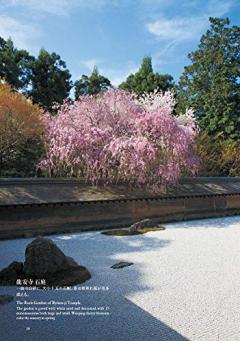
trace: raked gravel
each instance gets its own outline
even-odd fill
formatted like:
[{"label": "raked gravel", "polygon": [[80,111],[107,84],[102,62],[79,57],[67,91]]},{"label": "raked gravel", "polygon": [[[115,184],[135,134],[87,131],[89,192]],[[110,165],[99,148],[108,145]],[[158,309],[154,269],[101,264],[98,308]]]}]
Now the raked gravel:
[{"label": "raked gravel", "polygon": [[[80,301],[83,306],[109,306],[111,316],[59,317],[54,321],[15,321],[17,296],[11,303],[0,306],[0,340],[9,341],[46,341],[125,341],[205,340],[209,341],[222,340],[240,340],[240,216],[233,217],[165,224],[166,230],[158,232],[150,232],[144,235],[117,237],[103,235],[99,232],[79,233],[49,236],[64,252],[89,269],[92,275],[92,279],[79,286],[107,286],[111,289],[104,291],[40,291],[29,294],[31,300],[62,300]],[[14,260],[23,261],[25,248],[32,239],[19,239],[0,242],[0,270]],[[111,266],[119,261],[134,262],[132,266],[120,269],[112,269]],[[0,287],[0,294],[16,295],[16,287]]]}]

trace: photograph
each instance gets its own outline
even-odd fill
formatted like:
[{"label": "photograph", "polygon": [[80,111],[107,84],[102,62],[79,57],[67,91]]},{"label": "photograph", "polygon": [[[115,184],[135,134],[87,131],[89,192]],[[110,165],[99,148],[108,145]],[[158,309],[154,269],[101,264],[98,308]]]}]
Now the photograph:
[{"label": "photograph", "polygon": [[0,341],[240,341],[240,0],[0,0]]}]

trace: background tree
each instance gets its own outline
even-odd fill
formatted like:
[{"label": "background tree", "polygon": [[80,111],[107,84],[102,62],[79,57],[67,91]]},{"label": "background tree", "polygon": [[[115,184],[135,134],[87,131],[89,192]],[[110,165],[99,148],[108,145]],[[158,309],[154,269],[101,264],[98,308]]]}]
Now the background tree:
[{"label": "background tree", "polygon": [[50,53],[43,49],[41,49],[37,58],[31,62],[30,67],[31,71],[30,82],[30,89],[27,91],[27,95],[32,98],[33,103],[37,103],[45,110],[52,111],[52,108],[55,103],[59,103],[60,104],[68,97],[72,84],[70,79],[71,75],[69,71],[66,67],[65,62],[61,59],[59,55],[55,53]]},{"label": "background tree", "polygon": [[234,139],[240,138],[240,84],[239,80],[240,74],[240,27],[236,26],[229,27],[230,21],[227,19],[209,18],[210,22],[210,28],[202,37],[197,50],[189,54],[191,64],[185,68],[179,82],[178,101],[178,105],[177,110],[180,112],[187,107],[192,107],[197,115],[201,126],[209,136],[225,139],[227,138]]},{"label": "background tree", "polygon": [[139,95],[152,92],[156,89],[162,90],[164,92],[172,88],[173,88],[173,77],[168,74],[164,74],[154,73],[152,63],[151,57],[144,57],[141,65],[139,70],[134,74],[128,76],[125,82],[121,83],[119,87],[125,90],[129,90]]},{"label": "background tree", "polygon": [[33,105],[30,100],[26,99],[22,94],[12,91],[10,85],[4,83],[0,83],[0,176],[31,176],[35,174],[35,166],[42,155],[43,151],[43,144],[41,139],[43,132],[43,125],[41,121],[41,110],[37,105]]},{"label": "background tree", "polygon": [[31,71],[29,67],[29,63],[34,60],[34,57],[30,56],[26,50],[19,50],[14,47],[13,41],[10,38],[6,41],[0,37],[0,78],[5,80],[7,83],[11,85],[14,90],[19,90],[17,89],[25,90],[29,83],[30,73]]},{"label": "background tree", "polygon": [[111,85],[111,83],[109,79],[99,74],[97,67],[95,66],[90,76],[82,75],[81,79],[76,81],[74,85],[75,87],[75,99],[82,95],[95,95],[101,92],[108,90]]},{"label": "background tree", "polygon": [[222,140],[211,137],[205,132],[203,131],[200,135],[197,142],[197,152],[201,162],[199,170],[199,175],[204,176],[240,176],[240,162],[239,141],[230,139],[226,140]]},{"label": "background tree", "polygon": [[0,35],[0,49],[4,48],[6,44],[6,42]]}]

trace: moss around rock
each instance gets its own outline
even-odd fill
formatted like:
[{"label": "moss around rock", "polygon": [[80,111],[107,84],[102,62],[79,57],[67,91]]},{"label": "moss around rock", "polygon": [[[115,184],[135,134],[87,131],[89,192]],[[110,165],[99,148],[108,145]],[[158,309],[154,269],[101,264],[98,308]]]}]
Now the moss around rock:
[{"label": "moss around rock", "polygon": [[144,227],[140,228],[137,230],[132,232],[126,229],[114,230],[106,231],[102,232],[102,234],[112,236],[128,236],[139,235],[144,234],[148,232],[158,231],[162,231],[165,230],[165,227],[160,226],[158,227]]},{"label": "moss around rock", "polygon": [[[67,257],[57,246],[52,240],[41,237],[39,237],[27,246],[25,254],[26,258],[24,263],[14,262],[0,272],[0,285],[15,285],[18,278],[19,279],[46,279],[46,286],[69,286],[82,283],[91,278],[91,275],[86,268],[76,263],[71,257]],[[34,281],[33,286],[36,285]]]}]

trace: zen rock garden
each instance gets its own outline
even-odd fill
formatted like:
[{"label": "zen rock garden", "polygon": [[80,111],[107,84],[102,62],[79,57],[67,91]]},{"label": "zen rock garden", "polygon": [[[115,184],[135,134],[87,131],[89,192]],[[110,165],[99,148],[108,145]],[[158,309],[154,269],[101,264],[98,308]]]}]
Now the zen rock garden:
[{"label": "zen rock garden", "polygon": [[[25,252],[25,262],[20,262],[14,261],[0,272],[0,285],[16,285],[17,279],[33,279],[42,278],[46,279],[46,286],[69,286],[82,283],[91,278],[91,274],[85,267],[80,265],[71,257],[65,255],[51,239],[46,238],[39,236],[27,245]],[[151,231],[160,231],[166,228],[159,226],[153,219],[145,219],[131,225],[127,230],[117,230],[102,232],[104,234],[113,236],[136,235],[145,233]],[[115,264],[110,268],[117,269],[123,268],[134,264],[122,261]]]},{"label": "zen rock garden", "polygon": [[128,236],[135,235],[144,234],[148,232],[165,230],[165,227],[159,225],[159,223],[153,219],[152,219],[147,218],[140,221],[134,223],[127,229],[114,230],[106,231],[102,232],[102,234],[112,236]]},{"label": "zen rock garden", "polygon": [[74,259],[65,255],[52,240],[41,237],[37,237],[26,247],[25,256],[25,260],[23,263],[14,261],[6,268],[0,272],[0,285],[15,285],[17,279],[24,279],[28,278],[35,279],[42,278],[46,279],[46,286],[66,286],[78,284],[84,282],[92,276],[86,268],[76,263]]}]

